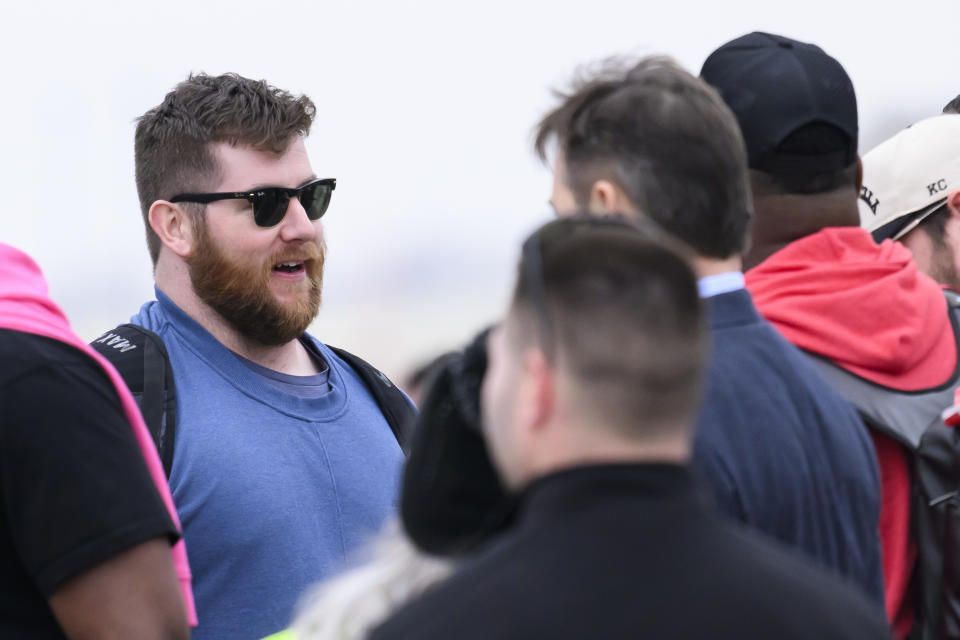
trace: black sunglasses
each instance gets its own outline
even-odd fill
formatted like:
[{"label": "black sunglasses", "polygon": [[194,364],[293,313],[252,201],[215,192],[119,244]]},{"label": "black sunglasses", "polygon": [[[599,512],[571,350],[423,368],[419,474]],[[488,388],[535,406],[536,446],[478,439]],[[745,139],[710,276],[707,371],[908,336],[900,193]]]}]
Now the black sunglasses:
[{"label": "black sunglasses", "polygon": [[244,199],[251,203],[255,222],[259,227],[274,227],[285,217],[290,199],[296,196],[305,210],[309,219],[313,221],[322,218],[328,207],[337,182],[334,177],[314,180],[298,188],[266,187],[246,192],[231,192],[200,194],[181,194],[172,198],[170,202],[208,203],[221,200],[234,199]]}]

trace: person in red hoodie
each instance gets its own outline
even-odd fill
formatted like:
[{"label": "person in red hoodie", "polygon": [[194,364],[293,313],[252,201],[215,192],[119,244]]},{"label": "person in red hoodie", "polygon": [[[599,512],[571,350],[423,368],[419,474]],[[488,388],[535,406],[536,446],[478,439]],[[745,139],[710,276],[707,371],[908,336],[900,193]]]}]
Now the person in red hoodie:
[{"label": "person in red hoodie", "polygon": [[[840,64],[817,46],[757,31],[724,44],[706,59],[700,76],[719,91],[736,116],[746,142],[756,217],[752,248],[745,257],[746,284],[760,312],[796,346],[827,361],[854,380],[867,381],[873,393],[919,392],[956,384],[957,346],[945,298],[937,284],[919,270],[907,249],[895,242],[876,243],[859,225],[858,196],[861,186],[861,166],[857,153],[858,131],[857,107],[853,84]],[[922,594],[935,601],[942,595],[929,588],[920,593],[924,577],[917,572],[917,543],[911,527],[911,503],[913,454],[905,439],[871,424],[882,479],[881,533],[888,618],[898,638],[919,632],[921,638],[945,633],[941,606],[933,614]],[[943,403],[928,410],[939,416]]]}]

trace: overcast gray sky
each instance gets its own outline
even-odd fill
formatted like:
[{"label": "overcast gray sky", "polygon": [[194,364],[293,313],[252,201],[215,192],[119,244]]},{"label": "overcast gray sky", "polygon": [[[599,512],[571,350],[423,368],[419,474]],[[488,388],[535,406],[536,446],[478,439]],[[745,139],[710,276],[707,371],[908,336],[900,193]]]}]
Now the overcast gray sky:
[{"label": "overcast gray sky", "polygon": [[0,218],[0,239],[32,253],[48,276],[53,294],[87,340],[126,319],[154,294],[133,178],[133,121],[191,71],[238,72],[313,97],[319,112],[308,146],[316,173],[339,178],[325,224],[329,252],[324,306],[312,330],[320,339],[361,353],[395,376],[412,362],[458,344],[502,311],[521,237],[547,216],[551,175],[530,152],[530,129],[553,103],[550,88],[564,87],[578,65],[616,54],[668,53],[695,73],[708,53],[725,41],[752,30],[770,31],[817,43],[842,62],[854,81],[860,104],[862,153],[904,125],[935,113],[960,90],[960,40],[956,35],[960,6],[956,0],[918,0],[906,3],[734,0],[723,2],[505,1],[343,2],[166,0],[162,3],[106,2],[4,4],[1,48],[6,86],[0,108],[3,208]]}]

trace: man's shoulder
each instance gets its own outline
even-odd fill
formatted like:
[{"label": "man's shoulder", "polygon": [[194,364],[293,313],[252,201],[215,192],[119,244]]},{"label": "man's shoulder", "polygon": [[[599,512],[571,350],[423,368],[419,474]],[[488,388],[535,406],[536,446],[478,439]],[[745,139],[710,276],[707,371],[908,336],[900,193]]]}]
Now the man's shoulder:
[{"label": "man's shoulder", "polygon": [[[623,546],[614,544],[623,571],[646,565],[650,582],[633,590],[622,588],[623,582],[594,567],[611,563],[612,550],[594,549],[592,563],[572,563],[572,556],[544,564],[519,551],[530,548],[525,544],[508,544],[461,569],[456,574],[395,613],[370,636],[375,640],[398,638],[481,638],[578,637],[588,627],[602,637],[611,637],[618,624],[628,624],[635,632],[654,636],[669,629],[679,638],[698,638],[715,624],[720,637],[849,638],[878,639],[887,637],[884,612],[837,578],[809,567],[795,555],[755,535],[725,523],[703,529],[704,536],[714,535],[715,548],[691,554],[679,549],[636,549],[633,559]],[[669,612],[684,609],[691,619],[680,622]],[[755,608],[763,615],[743,617],[743,612]],[[688,594],[696,592],[702,597],[691,601]],[[651,564],[651,552],[660,558]],[[703,561],[695,568],[689,563]]]},{"label": "man's shoulder", "polygon": [[127,373],[136,372],[135,378],[141,378],[140,372],[149,355],[151,359],[169,362],[172,355],[168,352],[167,343],[171,336],[171,320],[157,301],[150,301],[143,304],[137,313],[126,322],[121,322],[107,329],[91,341],[90,345],[119,370],[122,376],[130,384]]},{"label": "man's shoulder", "polygon": [[[535,582],[529,585],[507,577],[507,572],[496,571],[498,567],[509,568],[501,559],[495,558],[472,564],[456,573],[398,610],[370,635],[371,640],[419,638],[424,640],[454,638],[465,640],[483,640],[490,637],[536,637],[536,632],[525,636],[520,632],[526,625],[524,611],[530,609],[524,605],[524,592],[536,587],[537,574],[528,574]],[[502,625],[502,635],[491,631]]]},{"label": "man's shoulder", "polygon": [[[742,289],[713,296],[706,302],[710,321],[711,347],[710,372],[732,368],[782,369],[789,370],[794,362],[803,357],[798,349],[784,338],[757,310],[747,289]],[[735,376],[732,380],[742,380],[744,375]]]},{"label": "man's shoulder", "polygon": [[800,355],[799,351],[780,334],[760,313],[754,305],[751,295],[746,289],[716,295],[706,301],[710,322],[710,333],[716,336],[712,342],[712,349],[715,354],[721,355],[748,354],[769,351],[786,354],[788,358]]},{"label": "man's shoulder", "polygon": [[727,546],[741,567],[739,575],[727,587],[740,590],[747,601],[758,603],[765,602],[771,614],[774,610],[782,623],[795,623],[798,629],[806,628],[812,635],[805,637],[840,638],[888,638],[886,620],[882,608],[854,587],[837,576],[817,566],[812,566],[793,550],[785,547],[753,531],[749,531],[731,523],[725,522],[719,525],[727,529]]},{"label": "man's shoulder", "polygon": [[19,354],[25,354],[32,359],[55,360],[78,358],[83,358],[84,354],[79,349],[60,340],[45,336],[15,329],[0,328],[0,356],[4,357],[4,363],[8,362],[7,358],[15,357]]},{"label": "man's shoulder", "polygon": [[[692,539],[659,552],[661,557],[676,559],[677,569],[664,575],[661,584],[651,591],[680,601],[695,583],[701,599],[688,607],[692,618],[726,620],[742,634],[735,637],[826,638],[888,638],[886,620],[882,606],[872,601],[856,587],[818,564],[813,564],[801,553],[759,532],[727,519],[714,516],[701,521]],[[737,613],[751,609],[764,614],[744,619]]]},{"label": "man's shoulder", "polygon": [[345,349],[328,344],[306,331],[300,339],[308,349],[320,354],[327,360],[333,359],[337,366],[348,366],[347,358],[359,358],[349,351]]},{"label": "man's shoulder", "polygon": [[43,367],[86,367],[93,371],[99,369],[93,359],[78,348],[57,339],[11,329],[0,329],[0,362],[4,363],[0,371],[0,387],[9,381],[18,380],[24,375]]},{"label": "man's shoulder", "polygon": [[[753,325],[729,329],[714,337],[711,356],[707,365],[703,403],[697,420],[699,427],[694,441],[696,454],[700,460],[708,449],[715,454],[721,450],[739,465],[755,470],[762,468],[771,469],[768,456],[756,456],[758,449],[775,446],[778,457],[805,456],[828,447],[839,447],[848,456],[847,464],[864,466],[872,451],[862,436],[863,426],[854,409],[821,376],[807,354],[789,342],[768,322],[762,321]],[[776,471],[781,478],[798,476],[805,466],[788,465]]]},{"label": "man's shoulder", "polygon": [[713,329],[712,353],[707,367],[708,395],[734,390],[739,401],[741,393],[747,393],[761,402],[766,398],[771,403],[775,402],[769,396],[771,388],[779,388],[781,393],[788,393],[795,397],[796,402],[821,404],[821,400],[835,407],[840,397],[830,390],[811,362],[809,356],[788,341],[768,322],[757,315],[757,322]]},{"label": "man's shoulder", "polygon": [[342,376],[367,393],[389,426],[404,452],[408,452],[410,440],[417,409],[406,393],[377,368],[364,359],[343,349],[324,344],[316,338],[304,333],[304,337],[332,368],[336,368]]},{"label": "man's shoulder", "polygon": [[137,312],[129,320],[129,324],[133,324],[158,334],[162,334],[171,321],[168,315],[164,311],[161,304],[156,300],[151,300],[144,303]]},{"label": "man's shoulder", "polygon": [[308,341],[316,351],[321,354],[324,360],[336,367],[346,370],[350,376],[356,377],[367,387],[372,389],[378,387],[385,393],[394,394],[403,398],[412,410],[414,405],[400,388],[386,375],[378,368],[362,357],[343,348],[326,344],[308,333],[303,333],[303,340]]}]

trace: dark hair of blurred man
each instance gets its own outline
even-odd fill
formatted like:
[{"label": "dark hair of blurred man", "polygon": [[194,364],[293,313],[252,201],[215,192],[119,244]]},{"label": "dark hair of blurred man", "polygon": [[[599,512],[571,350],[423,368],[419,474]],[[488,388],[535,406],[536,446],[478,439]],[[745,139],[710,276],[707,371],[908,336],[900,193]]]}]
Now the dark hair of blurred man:
[{"label": "dark hair of blurred man", "polygon": [[867,434],[851,406],[832,392],[803,356],[760,317],[744,287],[740,255],[747,249],[753,216],[744,146],[736,120],[715,90],[666,58],[651,58],[629,67],[610,62],[578,82],[558,107],[542,118],[536,141],[537,151],[546,159],[548,143],[557,141],[552,206],[561,217],[580,207],[595,215],[615,214],[652,220],[691,247],[712,337],[705,398],[697,423],[693,464],[722,512],[799,550],[851,580],[882,605],[882,571],[877,527],[880,499],[874,455]]},{"label": "dark hair of blurred man", "polygon": [[917,546],[910,517],[929,507],[924,503],[911,511],[911,494],[918,489],[911,481],[912,454],[921,443],[913,435],[936,423],[942,408],[939,397],[924,406],[921,422],[901,417],[884,424],[868,416],[869,408],[849,391],[867,385],[871,400],[903,399],[951,385],[955,377],[956,341],[943,294],[935,283],[919,271],[908,250],[894,243],[876,244],[868,232],[860,228],[857,200],[861,187],[861,166],[857,155],[858,133],[857,103],[852,82],[840,63],[815,45],[757,31],[722,45],[705,60],[700,77],[717,88],[736,116],[745,138],[756,217],[752,249],[746,256],[746,282],[761,313],[793,343],[817,356],[820,370],[868,419],[880,466],[883,500],[880,529],[883,544],[887,613],[898,638],[907,636],[916,617],[935,629],[934,610],[942,595],[939,579],[922,595],[918,593],[915,568],[937,564],[920,549],[922,562],[917,563]]},{"label": "dark hair of blurred man", "polygon": [[483,434],[501,478],[519,496],[520,508],[514,525],[465,562],[457,573],[400,611],[370,636],[375,640],[396,639],[663,638],[884,638],[886,629],[881,610],[854,589],[779,547],[719,517],[699,499],[688,466],[706,344],[696,280],[685,258],[649,233],[621,221],[569,218],[546,224],[525,243],[516,288],[505,318],[488,340],[489,363],[482,389]]},{"label": "dark hair of blurred man", "polygon": [[960,95],[959,95],[945,105],[942,111],[943,114],[960,114]]}]

